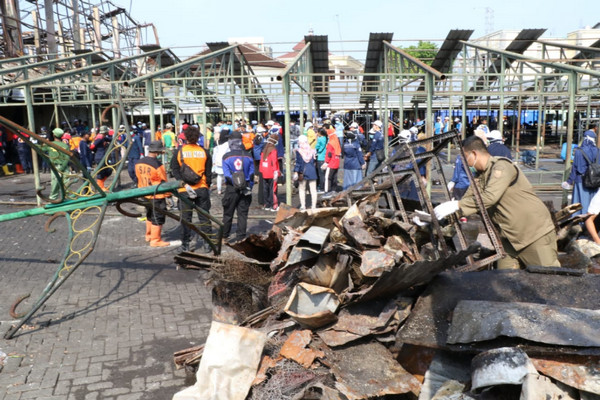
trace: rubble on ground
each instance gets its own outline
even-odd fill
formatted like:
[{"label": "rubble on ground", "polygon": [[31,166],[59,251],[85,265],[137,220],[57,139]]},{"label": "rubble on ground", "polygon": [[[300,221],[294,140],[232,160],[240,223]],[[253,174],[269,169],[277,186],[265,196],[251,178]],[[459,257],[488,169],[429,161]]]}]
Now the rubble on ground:
[{"label": "rubble on ground", "polygon": [[[175,395],[175,400],[218,399],[324,399],[328,400],[391,399],[447,400],[454,399],[600,399],[600,275],[592,274],[600,252],[575,240],[580,217],[571,217],[578,207],[569,207],[554,214],[563,264],[570,268],[529,268],[525,270],[490,270],[476,261],[488,259],[491,249],[485,229],[473,218],[467,236],[481,239],[460,250],[452,231],[444,232],[450,251],[445,254],[428,229],[386,217],[373,206],[379,197],[371,194],[349,207],[335,207],[302,212],[283,207],[271,231],[231,244],[220,258],[189,253],[178,256],[178,263],[210,268],[213,291],[213,324],[206,344],[175,353],[176,367],[197,371],[197,384]],[[478,266],[465,271],[464,265]]]}]

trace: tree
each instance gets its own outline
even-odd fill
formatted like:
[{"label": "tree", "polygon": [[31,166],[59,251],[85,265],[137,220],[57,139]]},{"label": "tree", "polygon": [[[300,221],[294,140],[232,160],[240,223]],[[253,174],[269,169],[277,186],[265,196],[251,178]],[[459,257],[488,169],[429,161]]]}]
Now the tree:
[{"label": "tree", "polygon": [[407,53],[414,57],[419,59],[427,65],[431,65],[438,51],[438,47],[435,43],[427,41],[419,41],[417,46],[412,45],[404,49]]}]

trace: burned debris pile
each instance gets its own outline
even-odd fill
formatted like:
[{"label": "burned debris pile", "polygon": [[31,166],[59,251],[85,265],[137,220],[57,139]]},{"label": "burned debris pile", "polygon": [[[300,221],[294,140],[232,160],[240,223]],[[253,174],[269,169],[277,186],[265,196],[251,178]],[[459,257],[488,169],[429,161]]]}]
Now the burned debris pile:
[{"label": "burned debris pile", "polygon": [[[379,193],[369,195],[349,207],[334,207],[305,212],[282,208],[272,230],[231,245],[218,260],[188,252],[177,257],[180,264],[209,267],[213,294],[213,323],[206,344],[175,353],[176,366],[197,372],[197,384],[176,394],[173,399],[402,399],[593,399],[600,395],[600,301],[600,277],[581,268],[564,275],[555,270],[483,270],[492,251],[476,241],[465,247],[453,246],[456,238],[446,231],[444,244],[448,251],[425,229],[387,217],[377,209]],[[573,210],[556,212],[558,230],[563,227],[563,248],[574,244],[568,219]],[[474,237],[488,237],[482,223]]]}]

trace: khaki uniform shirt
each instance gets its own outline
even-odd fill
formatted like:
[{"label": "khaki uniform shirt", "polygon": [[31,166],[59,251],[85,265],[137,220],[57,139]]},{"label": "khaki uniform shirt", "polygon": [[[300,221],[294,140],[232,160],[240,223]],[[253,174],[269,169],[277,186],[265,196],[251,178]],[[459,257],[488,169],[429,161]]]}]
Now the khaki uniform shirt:
[{"label": "khaki uniform shirt", "polygon": [[[509,159],[494,157],[490,157],[484,171],[475,180],[479,188],[485,208],[499,230],[501,236],[507,239],[518,252],[541,237],[555,229],[548,209],[535,194],[531,185],[523,173]],[[461,215],[467,216],[477,213],[477,209],[471,186],[459,203]]]}]

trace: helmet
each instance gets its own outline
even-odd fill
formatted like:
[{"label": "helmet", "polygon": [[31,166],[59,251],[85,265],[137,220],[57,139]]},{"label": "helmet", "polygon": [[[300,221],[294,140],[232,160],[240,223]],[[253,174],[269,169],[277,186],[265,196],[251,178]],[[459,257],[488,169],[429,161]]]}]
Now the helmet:
[{"label": "helmet", "polygon": [[399,134],[399,135],[400,142],[410,142],[411,137],[412,135],[410,131],[408,130],[402,130]]},{"label": "helmet", "polygon": [[409,131],[411,134],[416,135],[418,134],[418,128],[414,126],[410,128]]}]

